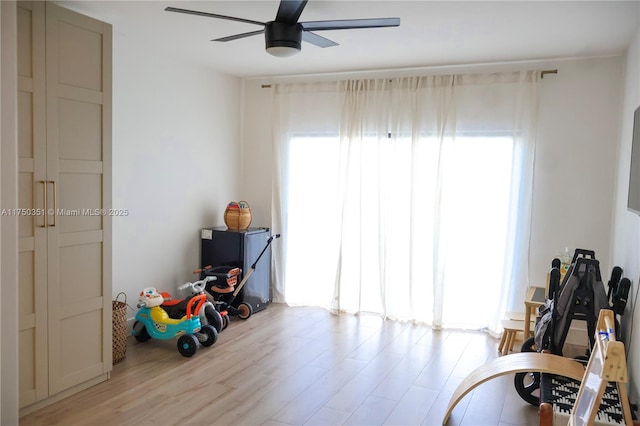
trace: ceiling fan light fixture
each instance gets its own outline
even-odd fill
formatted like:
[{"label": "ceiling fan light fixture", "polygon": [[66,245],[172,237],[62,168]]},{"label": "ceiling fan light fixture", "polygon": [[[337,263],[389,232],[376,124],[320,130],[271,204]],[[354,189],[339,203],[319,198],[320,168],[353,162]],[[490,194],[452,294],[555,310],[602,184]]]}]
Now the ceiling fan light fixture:
[{"label": "ceiling fan light fixture", "polygon": [[301,51],[301,47],[295,47],[283,45],[281,46],[277,45],[273,45],[266,48],[267,53],[277,57],[289,57],[295,55]]},{"label": "ceiling fan light fixture", "polygon": [[302,43],[302,26],[299,24],[289,24],[272,21],[265,24],[265,39],[266,51],[270,54],[277,57],[287,57],[295,55],[301,51]]}]

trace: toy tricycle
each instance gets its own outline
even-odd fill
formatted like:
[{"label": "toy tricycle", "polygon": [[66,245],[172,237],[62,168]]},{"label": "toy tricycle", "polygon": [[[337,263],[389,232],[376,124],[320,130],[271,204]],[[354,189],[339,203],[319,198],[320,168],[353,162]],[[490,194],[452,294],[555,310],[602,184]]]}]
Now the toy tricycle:
[{"label": "toy tricycle", "polygon": [[[221,313],[217,311],[213,303],[213,298],[204,291],[207,283],[217,280],[217,276],[207,276],[200,280],[193,282],[188,282],[177,288],[181,291],[190,287],[191,295],[183,299],[173,299],[169,293],[165,292],[160,292],[164,299],[161,306],[167,313],[170,318],[179,319],[186,315],[188,302],[194,297],[198,295],[206,295],[207,299],[200,310],[199,316],[202,325],[210,324],[219,332],[223,329],[223,319]],[[199,274],[202,270],[199,269],[194,271],[194,274]]]},{"label": "toy tricycle", "polygon": [[180,319],[171,319],[166,311],[160,307],[163,301],[162,295],[154,288],[145,288],[140,294],[138,306],[139,308],[133,328],[132,335],[140,342],[147,342],[150,338],[161,339],[170,339],[178,336],[177,347],[180,354],[189,358],[197,352],[199,342],[204,346],[211,346],[216,342],[218,334],[215,328],[211,325],[201,325],[199,313],[206,300],[206,295],[198,295],[190,299],[186,307],[186,315]]}]

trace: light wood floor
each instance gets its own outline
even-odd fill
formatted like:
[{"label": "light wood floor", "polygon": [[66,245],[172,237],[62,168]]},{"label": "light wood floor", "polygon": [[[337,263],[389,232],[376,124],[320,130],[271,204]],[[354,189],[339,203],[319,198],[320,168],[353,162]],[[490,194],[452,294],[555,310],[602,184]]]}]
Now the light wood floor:
[{"label": "light wood floor", "polygon": [[[341,425],[440,425],[453,390],[470,371],[498,355],[498,341],[481,332],[459,331],[435,331],[425,326],[383,320],[375,315],[333,315],[319,308],[296,308],[273,304],[245,321],[235,318],[212,347],[202,348],[191,358],[184,358],[177,352],[175,340],[153,340],[141,344],[130,338],[126,359],[114,366],[111,380],[23,417],[20,425]],[[523,401],[514,390],[512,375],[490,381],[480,386],[456,407],[449,422],[453,425],[537,425],[537,409]]]}]

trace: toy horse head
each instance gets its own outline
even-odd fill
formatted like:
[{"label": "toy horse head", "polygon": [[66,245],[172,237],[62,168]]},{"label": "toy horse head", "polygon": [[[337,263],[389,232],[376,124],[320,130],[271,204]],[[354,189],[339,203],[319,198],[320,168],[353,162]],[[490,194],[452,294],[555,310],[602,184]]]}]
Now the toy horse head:
[{"label": "toy horse head", "polygon": [[141,291],[139,297],[139,302],[144,303],[146,307],[150,308],[156,306],[160,306],[164,300],[162,296],[156,289],[157,288],[149,287]]}]

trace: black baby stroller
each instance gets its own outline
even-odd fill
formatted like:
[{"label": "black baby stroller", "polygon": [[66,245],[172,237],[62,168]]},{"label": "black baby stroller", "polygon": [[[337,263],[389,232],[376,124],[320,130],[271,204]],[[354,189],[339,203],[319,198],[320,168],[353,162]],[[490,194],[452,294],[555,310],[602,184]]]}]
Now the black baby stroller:
[{"label": "black baby stroller", "polygon": [[214,276],[218,279],[207,284],[206,291],[210,297],[214,299],[214,303],[217,311],[221,314],[223,322],[222,330],[229,325],[229,316],[237,316],[241,319],[248,319],[253,313],[253,306],[241,298],[237,298],[244,286],[255,270],[257,264],[273,240],[279,238],[281,234],[274,234],[268,238],[265,246],[239,283],[237,281],[242,271],[241,269],[233,266],[222,266],[214,267],[208,266],[202,269],[201,276]]},{"label": "black baby stroller", "polygon": [[[605,293],[598,262],[593,251],[576,249],[570,267],[560,283],[560,261],[554,258],[550,272],[548,300],[541,306],[536,320],[534,337],[525,340],[521,352],[546,352],[562,356],[566,339],[573,320],[586,321],[588,340],[588,349],[586,355],[576,358],[587,361],[594,344],[595,329],[600,309],[610,309],[613,304],[616,315],[622,315],[631,282],[626,278],[621,280],[622,268],[614,267],[609,284],[609,292]],[[541,403],[550,400],[540,382],[552,377],[535,372],[515,374],[514,385],[519,395],[526,401],[536,407]]]}]

